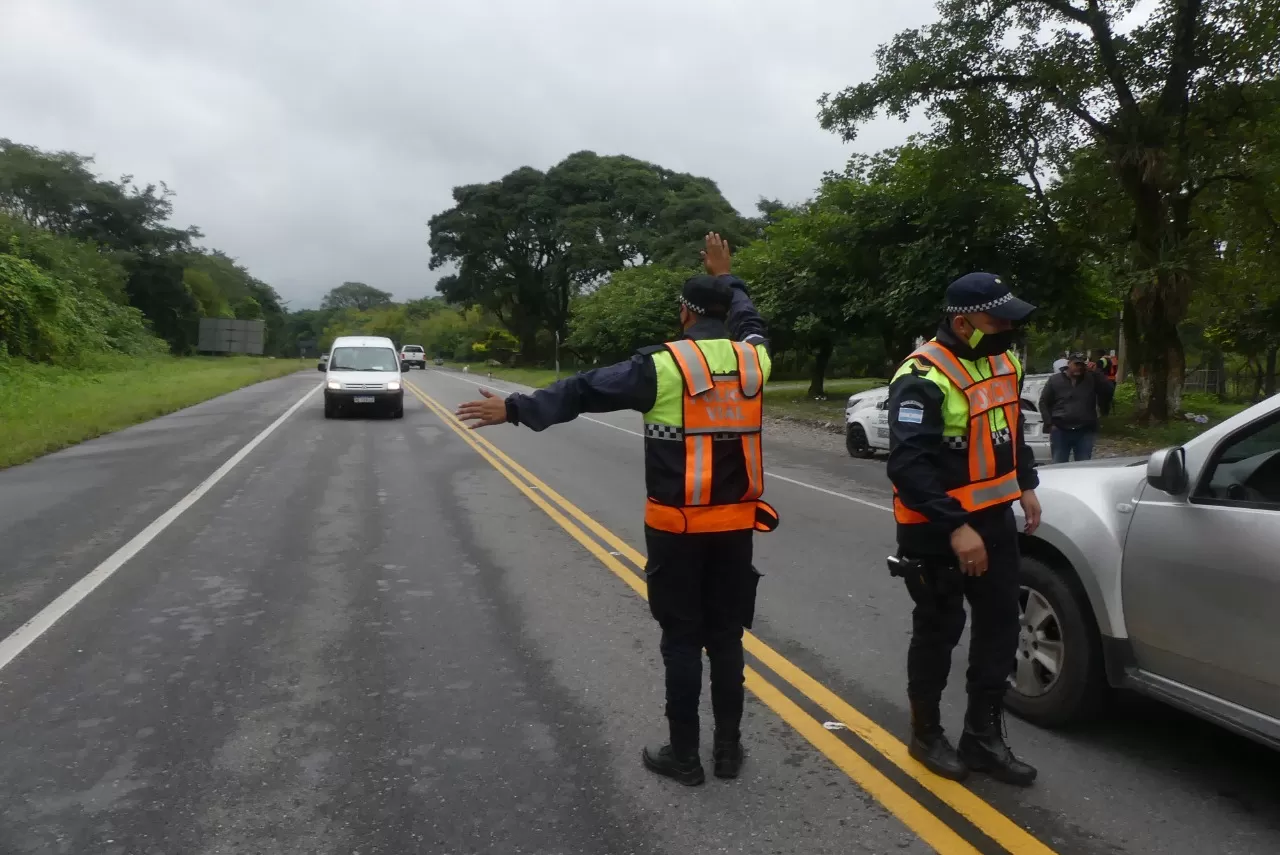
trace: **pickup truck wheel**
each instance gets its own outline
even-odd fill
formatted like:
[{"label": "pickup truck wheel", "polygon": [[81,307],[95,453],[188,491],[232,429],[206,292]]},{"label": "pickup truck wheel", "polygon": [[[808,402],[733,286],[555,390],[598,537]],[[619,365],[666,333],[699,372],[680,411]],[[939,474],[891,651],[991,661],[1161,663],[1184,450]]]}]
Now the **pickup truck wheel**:
[{"label": "pickup truck wheel", "polygon": [[1023,556],[1021,560],[1019,611],[1019,638],[1012,684],[1005,700],[1008,709],[1025,720],[1044,727],[1057,727],[1088,719],[1100,710],[1109,692],[1105,674],[1100,637],[1086,611],[1088,607],[1060,573],[1036,557]]},{"label": "pickup truck wheel", "polygon": [[855,458],[868,459],[874,456],[874,452],[869,443],[864,430],[860,424],[849,424],[846,430],[846,447],[849,454]]}]

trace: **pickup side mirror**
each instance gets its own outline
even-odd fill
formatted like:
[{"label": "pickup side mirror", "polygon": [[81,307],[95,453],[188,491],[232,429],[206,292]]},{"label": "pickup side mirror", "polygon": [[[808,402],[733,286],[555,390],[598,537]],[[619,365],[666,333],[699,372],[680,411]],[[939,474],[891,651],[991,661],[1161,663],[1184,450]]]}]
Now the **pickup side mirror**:
[{"label": "pickup side mirror", "polygon": [[1155,451],[1147,463],[1147,481],[1153,487],[1171,495],[1181,495],[1187,490],[1188,484],[1184,449],[1179,447]]},{"label": "pickup side mirror", "polygon": [[323,363],[317,363],[317,370],[322,373],[326,373],[326,365]]}]

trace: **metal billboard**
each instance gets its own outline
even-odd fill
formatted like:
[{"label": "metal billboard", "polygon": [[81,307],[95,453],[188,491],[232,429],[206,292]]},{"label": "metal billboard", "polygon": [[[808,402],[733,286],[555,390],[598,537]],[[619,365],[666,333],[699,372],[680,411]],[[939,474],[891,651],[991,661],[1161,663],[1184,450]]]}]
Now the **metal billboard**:
[{"label": "metal billboard", "polygon": [[261,320],[244,320],[217,318],[200,318],[197,351],[204,353],[230,353],[260,355],[264,353],[265,322]]}]

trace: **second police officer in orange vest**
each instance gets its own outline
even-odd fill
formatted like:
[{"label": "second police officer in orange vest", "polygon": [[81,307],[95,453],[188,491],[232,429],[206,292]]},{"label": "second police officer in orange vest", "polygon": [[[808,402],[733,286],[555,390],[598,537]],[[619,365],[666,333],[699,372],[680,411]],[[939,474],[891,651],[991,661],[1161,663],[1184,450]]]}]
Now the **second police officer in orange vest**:
[{"label": "second police officer in orange vest", "polygon": [[704,647],[710,663],[711,703],[715,723],[713,757],[717,777],[736,778],[744,758],[739,732],[744,700],[743,632],[752,625],[758,577],[752,565],[753,533],[777,527],[777,513],[761,500],[764,473],[761,443],[763,387],[771,371],[764,326],[741,281],[731,276],[729,249],[718,235],[710,234],[703,255],[707,273],[685,281],[680,299],[681,339],[643,349],[627,361],[579,374],[529,395],[491,396],[459,406],[457,416],[477,427],[503,423],[524,424],[537,432],[583,414],[633,409],[644,414],[645,444],[647,579],[650,608],[662,631],[660,648],[664,662],[669,743],[642,750],[642,760],[648,769],[691,786],[703,783],[706,775],[699,756],[699,701]]},{"label": "second police officer in orange vest", "polygon": [[[1038,485],[1032,450],[1026,445],[1020,406],[1022,367],[1013,349],[1013,337],[1035,307],[1015,297],[999,276],[973,272],[947,287],[945,317],[934,338],[916,350],[893,376],[888,403],[891,447],[887,471],[893,486],[899,556],[889,559],[896,575],[903,576],[915,605],[907,666],[912,725],[911,755],[937,774],[959,781],[972,769],[1020,786],[1032,783],[1036,769],[1014,757],[1003,738],[1003,700],[1019,649],[1019,545],[1012,502],[1021,501],[1030,534],[1039,523],[1040,509],[1034,490]],[[967,681],[968,706],[958,752],[946,738],[941,724],[940,699],[950,671],[952,652],[964,631],[966,598],[972,615]]]}]

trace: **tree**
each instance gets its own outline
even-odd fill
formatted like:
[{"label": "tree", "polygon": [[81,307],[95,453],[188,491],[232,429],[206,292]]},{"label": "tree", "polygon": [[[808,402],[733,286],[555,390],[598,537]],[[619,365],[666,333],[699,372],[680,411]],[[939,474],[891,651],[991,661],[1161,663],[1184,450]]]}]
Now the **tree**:
[{"label": "tree", "polygon": [[801,349],[812,357],[809,393],[812,397],[823,396],[825,373],[836,342],[849,328],[842,295],[848,270],[823,258],[824,238],[843,213],[827,208],[816,200],[803,208],[783,216],[766,228],[764,238],[747,246],[735,257],[735,270],[752,288],[759,310],[769,319],[772,345],[778,349]]},{"label": "tree", "polygon": [[159,336],[169,343],[172,352],[181,355],[190,353],[197,343],[200,306],[183,281],[184,267],[177,261],[169,256],[150,255],[140,257],[132,266],[132,270],[127,286],[131,304],[141,310]]},{"label": "tree", "polygon": [[917,140],[905,146],[852,161],[846,173],[829,175],[810,202],[775,216],[763,239],[738,254],[735,266],[753,286],[762,312],[770,319],[771,336],[780,348],[801,347],[813,357],[809,394],[822,395],[825,370],[836,345],[851,335],[880,338],[881,349],[894,362],[906,356],[917,337],[929,336],[940,319],[945,285],[962,274],[982,269],[1002,274],[1041,308],[1040,317],[1046,323],[1091,312],[1092,292],[1077,286],[1076,266],[1054,247],[1052,234],[1039,223],[1033,192],[986,152]]},{"label": "tree", "polygon": [[127,252],[163,253],[184,250],[199,233],[195,228],[177,229],[166,224],[172,210],[172,193],[163,184],[134,187],[132,176],[124,176],[117,182],[101,180],[90,170],[94,158],[70,152],[47,153],[36,148],[0,139],[0,210],[16,217],[27,224]]},{"label": "tree", "polygon": [[1146,21],[1124,33],[1117,24],[1136,6],[1134,0],[945,0],[939,3],[940,22],[901,34],[877,52],[879,71],[874,80],[822,98],[822,124],[852,140],[858,127],[882,109],[904,118],[920,104],[927,106],[939,138],[985,145],[1028,169],[1029,181],[1038,188],[1046,169],[1062,171],[1071,151],[1086,143],[1097,146],[1129,210],[1125,317],[1131,354],[1151,382],[1147,403],[1150,415],[1163,420],[1178,406],[1185,359],[1177,327],[1185,314],[1193,284],[1187,272],[1198,199],[1206,189],[1225,181],[1250,181],[1237,154],[1217,144],[1267,106],[1258,89],[1274,77],[1280,54],[1280,19],[1275,0],[1161,0]]},{"label": "tree", "polygon": [[241,320],[263,320],[264,316],[262,307],[255,298],[251,296],[247,296],[236,303],[234,310],[235,318]]},{"label": "tree", "polygon": [[362,311],[378,306],[387,305],[392,302],[392,294],[360,282],[345,282],[340,286],[331,289],[322,300],[321,309],[333,311],[347,309]]},{"label": "tree", "polygon": [[522,360],[532,361],[536,355],[540,330],[567,335],[572,299],[601,282],[611,271],[652,263],[680,266],[695,261],[698,245],[708,231],[719,231],[734,242],[745,236],[747,227],[709,179],[674,172],[634,158],[578,152],[545,173],[525,166],[492,183],[455,187],[453,207],[430,220],[431,268],[453,265],[457,272],[442,279],[437,288],[451,302],[484,306],[519,340]]},{"label": "tree", "polygon": [[605,284],[575,303],[568,346],[578,351],[610,362],[620,360],[642,347],[672,340],[679,335],[679,307],[677,300],[682,283],[695,272],[691,269],[675,269],[653,264],[613,272]]}]

